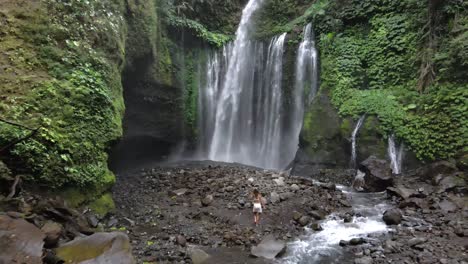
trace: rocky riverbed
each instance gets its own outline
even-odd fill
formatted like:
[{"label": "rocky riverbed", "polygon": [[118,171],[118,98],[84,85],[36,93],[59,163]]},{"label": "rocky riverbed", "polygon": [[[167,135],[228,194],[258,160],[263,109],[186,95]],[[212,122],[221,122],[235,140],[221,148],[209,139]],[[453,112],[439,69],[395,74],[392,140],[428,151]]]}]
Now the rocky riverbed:
[{"label": "rocky riverbed", "polygon": [[[333,183],[321,183],[308,178],[292,176],[288,174],[232,164],[208,163],[179,163],[119,174],[113,193],[116,209],[102,217],[87,206],[72,208],[59,197],[33,192],[19,184],[12,197],[0,196],[0,263],[22,262],[33,263],[76,263],[86,260],[92,263],[232,263],[333,263],[337,260],[341,263],[445,263],[468,264],[468,223],[466,174],[449,162],[437,162],[402,175],[389,175],[385,161],[370,161],[360,164],[365,173],[363,190],[380,190],[376,193],[355,192],[342,184],[350,185],[352,172],[328,169],[321,172],[321,180],[331,179],[343,185],[337,186]],[[259,226],[254,226],[250,194],[255,187],[264,195],[267,204]],[[329,255],[312,248],[322,241],[331,242],[327,235],[347,238],[326,246],[340,252]],[[306,249],[304,257],[294,258],[294,254],[304,254],[293,247],[299,237]],[[325,257],[323,262],[313,262],[311,252]],[[339,230],[353,236],[340,236]],[[370,227],[375,230],[363,230]]]},{"label": "rocky riverbed", "polygon": [[344,250],[350,253],[356,258],[354,263],[428,263],[468,263],[468,204],[466,184],[466,174],[460,171],[452,164],[448,162],[438,162],[399,176],[393,176],[392,183],[386,190],[389,204],[392,208],[385,212],[383,219],[389,226],[389,233],[384,235],[378,234],[371,234],[352,245],[347,241],[343,241],[342,245]]},{"label": "rocky riverbed", "polygon": [[[271,260],[249,257],[252,247],[260,243],[266,238],[273,239],[280,243],[288,242],[303,232],[306,225],[320,231],[319,221],[325,218],[330,213],[350,206],[346,196],[336,189],[334,184],[319,184],[307,179],[291,177],[287,174],[234,165],[215,165],[197,166],[180,164],[176,167],[161,167],[120,175],[118,182],[114,189],[114,197],[117,205],[116,226],[125,229],[131,238],[134,254],[140,262],[175,263],[197,263],[198,254],[209,258],[206,263],[270,263]],[[267,204],[259,226],[254,226],[250,194],[256,187],[266,199]]]}]

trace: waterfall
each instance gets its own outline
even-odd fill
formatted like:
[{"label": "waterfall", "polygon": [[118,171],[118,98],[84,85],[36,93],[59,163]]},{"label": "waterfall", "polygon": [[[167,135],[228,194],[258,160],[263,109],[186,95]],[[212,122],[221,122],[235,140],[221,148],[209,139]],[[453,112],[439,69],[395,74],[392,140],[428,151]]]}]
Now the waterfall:
[{"label": "waterfall", "polygon": [[222,51],[214,51],[208,56],[204,81],[199,88],[199,132],[201,158],[219,161],[236,162],[265,168],[282,169],[293,159],[284,146],[290,144],[287,137],[283,107],[284,99],[282,88],[283,56],[286,33],[273,37],[268,43],[250,40],[249,36],[252,29],[251,17],[260,6],[262,1],[251,0],[244,9],[240,25],[236,33],[235,41],[223,47]]},{"label": "waterfall", "polygon": [[402,170],[402,162],[404,149],[404,145],[402,142],[399,147],[396,145],[394,136],[393,134],[388,137],[388,155],[390,159],[392,172],[395,174],[401,174]]},{"label": "waterfall", "polygon": [[357,157],[356,148],[356,137],[359,131],[359,130],[363,123],[365,119],[365,114],[359,118],[359,119],[352,133],[351,140],[351,163],[353,168],[356,168],[356,161]]},{"label": "waterfall", "polygon": [[[318,68],[317,51],[315,45],[315,37],[311,22],[308,25],[304,27],[303,34],[303,40],[300,45],[297,53],[296,64],[296,75],[294,96],[296,103],[296,113],[301,116],[304,111],[304,103],[310,103],[316,94],[318,87]],[[307,102],[304,102],[304,94],[308,94],[307,98]],[[301,119],[300,123],[302,123]]]},{"label": "waterfall", "polygon": [[289,138],[291,143],[286,145],[286,152],[289,157],[293,158],[298,149],[299,141],[299,135],[302,128],[305,109],[306,106],[310,104],[317,92],[318,86],[318,74],[317,51],[315,45],[315,37],[313,31],[312,25],[310,22],[303,30],[303,39],[299,46],[296,59],[295,78],[295,83],[292,95],[292,111],[290,119],[290,131]]}]

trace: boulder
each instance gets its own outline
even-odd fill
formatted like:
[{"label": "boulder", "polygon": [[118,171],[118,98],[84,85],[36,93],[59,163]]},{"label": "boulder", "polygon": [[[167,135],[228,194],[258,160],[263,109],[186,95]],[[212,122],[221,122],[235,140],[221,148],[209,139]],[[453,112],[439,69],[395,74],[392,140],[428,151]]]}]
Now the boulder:
[{"label": "boulder", "polygon": [[178,235],[176,238],[177,244],[178,244],[183,247],[185,247],[187,243],[187,241],[185,237],[181,235]]},{"label": "boulder", "polygon": [[41,259],[44,243],[45,236],[43,232],[33,225],[22,219],[14,219],[5,215],[0,215],[0,263],[25,263],[29,264],[42,263],[42,259]]},{"label": "boulder", "polygon": [[132,252],[128,236],[123,233],[117,232],[113,232],[111,233],[96,233],[90,236],[81,238],[77,238],[71,242],[67,243],[56,249],[56,256],[68,263],[98,264],[101,263],[114,263],[131,264],[136,263],[131,252]]},{"label": "boulder", "polygon": [[251,250],[251,255],[257,257],[262,257],[268,259],[273,259],[279,256],[285,252],[286,250],[286,244],[285,242],[280,240],[276,240],[272,235],[268,235],[268,236],[264,238],[258,246],[253,246]]},{"label": "boulder", "polygon": [[302,216],[302,214],[296,211],[294,211],[292,215],[293,220],[295,221],[299,221],[299,220]]},{"label": "boulder", "polygon": [[383,221],[388,225],[397,225],[401,223],[402,219],[402,215],[400,210],[395,208],[387,210],[386,210],[383,215]]},{"label": "boulder", "polygon": [[317,222],[315,222],[311,224],[311,226],[312,230],[317,231],[322,231],[323,229],[321,225]]},{"label": "boulder", "polygon": [[280,202],[280,200],[281,200],[279,195],[277,194],[279,193],[273,192],[270,195],[270,199],[271,203],[274,203],[272,204]]},{"label": "boulder", "polygon": [[386,160],[379,159],[374,156],[371,156],[361,163],[359,169],[365,173],[365,178],[364,176],[365,184],[365,188],[367,191],[376,192],[384,191],[388,187],[392,185],[393,181],[392,174],[390,166]]},{"label": "boulder", "polygon": [[364,238],[360,237],[361,238],[352,238],[349,242],[349,244],[354,246],[357,245],[363,244],[367,242]]},{"label": "boulder", "polygon": [[438,203],[438,207],[445,213],[455,212],[458,208],[456,204],[454,202],[447,200],[442,200],[442,201]]},{"label": "boulder", "polygon": [[417,193],[416,191],[412,189],[406,188],[402,185],[398,184],[393,187],[389,187],[387,188],[387,192],[395,196],[397,196],[404,199],[407,199],[416,193]]},{"label": "boulder", "polygon": [[203,206],[207,206],[211,205],[214,200],[213,196],[211,195],[207,195],[206,197],[205,195],[205,199],[204,197],[201,202]]},{"label": "boulder", "polygon": [[295,192],[300,190],[300,187],[296,184],[292,184],[290,188],[291,188],[291,191]]},{"label": "boulder", "polygon": [[427,165],[419,169],[418,170],[416,174],[422,180],[432,184],[437,185],[440,180],[445,176],[451,175],[452,174],[458,171],[458,169],[455,164],[452,163],[447,161],[439,161]]},{"label": "boulder", "polygon": [[45,246],[48,248],[54,247],[58,242],[63,232],[63,226],[59,224],[51,221],[47,221],[44,225],[41,229],[41,230],[46,236],[45,240],[44,238]]},{"label": "boulder", "polygon": [[190,250],[189,248],[189,254],[193,264],[202,264],[206,262],[211,256],[204,251],[200,249],[195,248],[191,248]]},{"label": "boulder", "polygon": [[321,220],[325,219],[325,212],[324,212],[320,210],[312,210],[314,211],[309,211],[308,214],[313,217],[313,218],[317,220]]},{"label": "boulder", "polygon": [[427,241],[427,238],[419,237],[414,237],[416,238],[412,238],[407,242],[409,247],[413,247],[424,243]]},{"label": "boulder", "polygon": [[307,226],[305,225],[309,224],[310,220],[310,217],[306,216],[302,216],[298,221],[298,223],[302,226]]}]

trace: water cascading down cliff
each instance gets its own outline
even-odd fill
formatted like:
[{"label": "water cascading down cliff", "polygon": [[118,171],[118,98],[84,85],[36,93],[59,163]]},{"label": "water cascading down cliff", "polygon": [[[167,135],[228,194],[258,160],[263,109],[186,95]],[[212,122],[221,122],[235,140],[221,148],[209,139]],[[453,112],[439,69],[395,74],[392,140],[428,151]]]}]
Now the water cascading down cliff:
[{"label": "water cascading down cliff", "polygon": [[283,169],[292,161],[298,148],[299,134],[302,124],[305,104],[311,100],[304,100],[306,90],[312,98],[317,88],[317,66],[316,53],[311,26],[305,28],[304,39],[299,48],[297,61],[296,82],[293,88],[292,105],[288,111],[285,106],[286,98],[282,88],[283,74],[283,55],[285,48],[286,33],[274,37],[268,42],[256,41],[249,39],[253,29],[252,16],[261,6],[262,0],[251,0],[244,9],[240,25],[236,33],[235,41],[223,47],[222,51],[213,51],[208,58],[204,80],[199,89],[199,158],[227,162],[235,162],[264,168]]}]

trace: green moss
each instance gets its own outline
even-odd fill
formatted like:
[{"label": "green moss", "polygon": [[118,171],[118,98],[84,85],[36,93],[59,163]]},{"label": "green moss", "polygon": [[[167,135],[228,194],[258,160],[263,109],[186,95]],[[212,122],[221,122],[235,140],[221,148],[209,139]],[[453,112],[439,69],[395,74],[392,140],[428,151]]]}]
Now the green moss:
[{"label": "green moss", "polygon": [[[120,75],[124,62],[126,27],[123,20],[124,1],[73,1],[66,3],[46,0],[38,2],[25,2],[25,6],[8,5],[0,12],[9,19],[0,41],[0,51],[7,56],[0,56],[0,64],[7,65],[9,71],[0,73],[0,91],[3,96],[0,100],[1,117],[39,130],[33,137],[14,146],[10,151],[7,160],[14,160],[15,166],[19,173],[25,173],[31,175],[28,180],[54,188],[66,185],[89,186],[100,186],[108,184],[111,173],[107,168],[107,156],[106,151],[110,143],[122,135],[121,121],[124,110]],[[5,145],[27,135],[29,131],[6,125],[0,124],[0,145]]]},{"label": "green moss", "polygon": [[103,217],[110,212],[112,212],[115,208],[115,206],[111,193],[106,193],[101,197],[90,203],[88,206],[94,213],[102,217]]},{"label": "green moss", "polygon": [[[352,1],[347,5],[331,4],[325,8],[324,14],[315,16],[314,20],[319,34],[318,44],[321,52],[321,90],[330,91],[333,104],[337,107],[342,117],[351,116],[355,118],[365,113],[378,117],[379,122],[370,124],[376,132],[372,132],[369,139],[394,133],[410,149],[421,159],[449,158],[462,151],[467,144],[466,136],[467,118],[462,113],[466,111],[467,89],[466,83],[460,83],[457,75],[446,75],[450,71],[458,71],[463,69],[452,68],[444,72],[438,72],[438,78],[424,94],[417,93],[418,69],[420,62],[418,56],[422,31],[420,30],[426,22],[422,20],[428,7],[423,2],[405,1],[388,2],[377,4],[370,1]],[[445,27],[437,30],[441,35],[440,41],[451,41]],[[453,15],[445,14],[446,18]],[[382,145],[381,141],[374,144]]]}]

